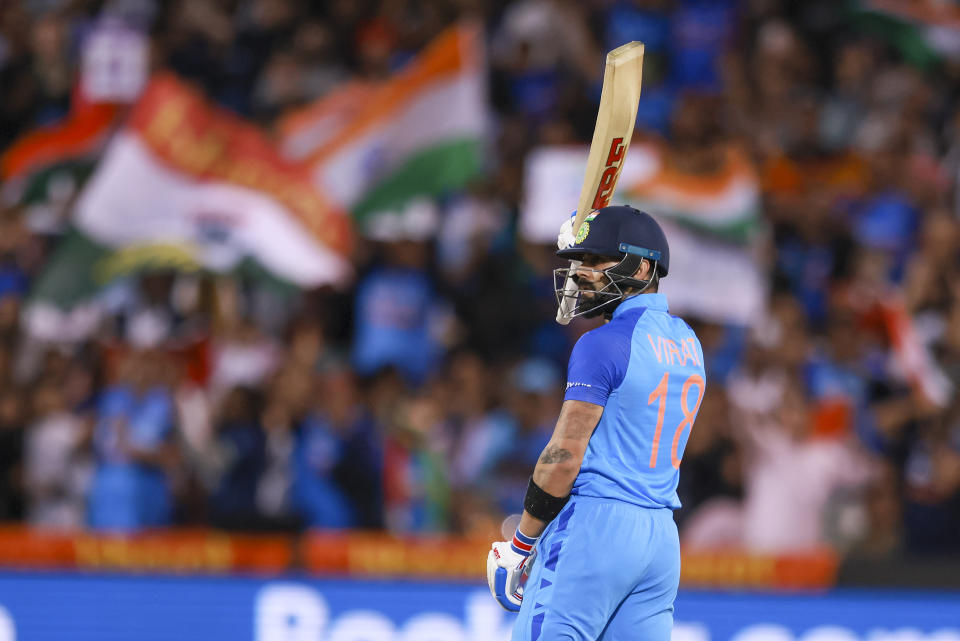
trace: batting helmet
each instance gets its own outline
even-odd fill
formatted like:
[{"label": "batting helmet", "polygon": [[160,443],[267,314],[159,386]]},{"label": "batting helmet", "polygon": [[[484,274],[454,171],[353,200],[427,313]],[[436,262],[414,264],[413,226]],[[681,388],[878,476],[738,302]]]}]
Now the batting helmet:
[{"label": "batting helmet", "polygon": [[[625,295],[626,287],[645,291],[652,280],[643,281],[633,278],[644,259],[651,262],[660,278],[665,277],[669,270],[669,248],[665,234],[659,224],[648,214],[629,206],[610,206],[595,211],[586,218],[577,232],[574,244],[557,252],[558,256],[577,261],[589,254],[621,259],[615,266],[602,270],[610,280],[608,286],[599,291],[590,291],[589,298],[584,298],[578,284],[577,267],[555,270],[557,296],[561,311],[557,318],[583,315],[592,316],[600,313],[611,314]],[[577,284],[574,290],[571,282]]]},{"label": "batting helmet", "polygon": [[581,259],[584,254],[591,254],[609,256],[634,256],[638,258],[631,274],[639,267],[639,259],[646,258],[656,263],[658,273],[662,278],[667,275],[669,268],[669,247],[663,230],[653,217],[646,213],[629,206],[622,205],[606,207],[596,211],[585,219],[577,234],[576,243],[572,246],[558,251],[556,255],[575,260]]}]

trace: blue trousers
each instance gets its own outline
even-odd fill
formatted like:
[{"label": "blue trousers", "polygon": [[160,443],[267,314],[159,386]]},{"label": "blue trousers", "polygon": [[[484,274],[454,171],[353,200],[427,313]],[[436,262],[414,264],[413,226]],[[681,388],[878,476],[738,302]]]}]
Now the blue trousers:
[{"label": "blue trousers", "polygon": [[537,557],[526,585],[521,609],[514,627],[512,641],[669,641],[673,624],[673,613],[680,572],[679,535],[669,509],[648,509],[613,500],[573,496],[561,512],[546,528],[537,544]]}]

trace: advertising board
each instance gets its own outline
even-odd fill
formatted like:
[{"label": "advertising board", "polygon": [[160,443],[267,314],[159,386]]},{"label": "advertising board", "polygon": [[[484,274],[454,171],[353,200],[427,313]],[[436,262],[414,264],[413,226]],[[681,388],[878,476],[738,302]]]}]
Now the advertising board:
[{"label": "advertising board", "polygon": [[[272,580],[244,577],[180,577],[26,573],[0,573],[0,641],[121,641],[217,640],[284,641],[507,641],[514,617],[498,608],[483,585],[465,583],[302,579],[294,577]],[[674,641],[960,641],[960,595],[953,593],[924,593],[835,590],[825,594],[729,593],[685,590],[677,599]]]}]

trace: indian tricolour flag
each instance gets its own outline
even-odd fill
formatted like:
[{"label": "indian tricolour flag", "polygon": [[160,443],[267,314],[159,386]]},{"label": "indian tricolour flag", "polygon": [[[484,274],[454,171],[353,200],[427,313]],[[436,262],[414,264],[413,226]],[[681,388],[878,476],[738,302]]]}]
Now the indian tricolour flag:
[{"label": "indian tricolour flag", "polygon": [[668,295],[673,309],[713,321],[751,325],[761,318],[766,308],[767,284],[759,257],[757,242],[761,236],[761,191],[757,173],[744,150],[731,145],[720,153],[711,167],[688,167],[665,146],[646,143],[633,146],[630,151],[632,163],[628,163],[620,180],[622,192],[618,199],[653,215],[664,226],[671,248],[670,276],[663,281],[662,290]]},{"label": "indian tricolour flag", "polygon": [[345,281],[350,275],[351,224],[347,216],[318,192],[305,168],[285,160],[257,128],[208,103],[203,96],[171,75],[159,75],[149,85],[120,131],[116,134],[73,210],[73,231],[62,242],[33,291],[33,303],[68,309],[117,277],[148,269],[226,272],[249,270],[293,285],[308,287]]},{"label": "indian tricolour flag", "polygon": [[737,147],[726,148],[715,167],[699,171],[679,166],[671,160],[669,150],[661,145],[647,143],[636,145],[630,149],[631,161],[625,168],[621,180],[622,197],[630,204],[655,216],[673,221],[680,225],[714,237],[735,243],[747,243],[760,228],[760,213],[761,193],[757,174],[745,151]]},{"label": "indian tricolour flag", "polygon": [[379,84],[351,84],[311,106],[284,119],[279,128],[285,155],[308,164],[318,189],[338,205],[352,212],[356,220],[364,224],[376,215],[400,212],[413,199],[438,196],[463,187],[482,171],[483,140],[487,125],[482,36],[479,26],[472,24],[459,24],[442,33],[396,75]]}]

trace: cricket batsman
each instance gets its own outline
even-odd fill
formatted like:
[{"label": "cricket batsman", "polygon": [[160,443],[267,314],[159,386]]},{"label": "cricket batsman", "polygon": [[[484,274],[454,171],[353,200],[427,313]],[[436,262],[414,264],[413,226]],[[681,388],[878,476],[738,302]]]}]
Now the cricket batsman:
[{"label": "cricket batsman", "polygon": [[[680,462],[705,391],[703,352],[695,333],[683,320],[669,313],[667,301],[657,285],[669,272],[669,249],[664,232],[652,216],[628,206],[608,206],[590,213],[574,238],[570,220],[561,229],[558,255],[571,260],[571,267],[557,270],[557,293],[562,315],[606,318],[606,323],[580,337],[570,356],[566,392],[555,430],[533,470],[524,501],[522,517],[512,541],[493,543],[487,562],[488,583],[495,598],[506,609],[519,612],[513,631],[512,641],[669,641],[680,572],[679,538],[671,511],[680,507],[677,492]],[[570,276],[576,287],[564,286]]]}]

